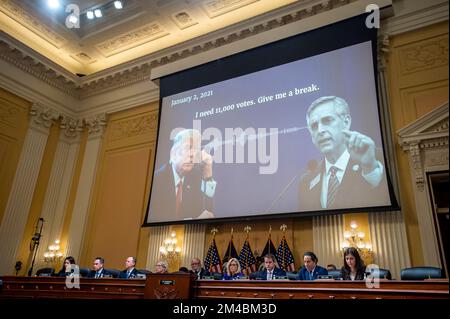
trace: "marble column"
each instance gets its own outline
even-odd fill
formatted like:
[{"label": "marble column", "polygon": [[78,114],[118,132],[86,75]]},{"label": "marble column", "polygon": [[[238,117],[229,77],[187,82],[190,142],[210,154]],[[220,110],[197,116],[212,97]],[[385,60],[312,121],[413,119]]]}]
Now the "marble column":
[{"label": "marble column", "polygon": [[[15,259],[22,239],[30,208],[46,145],[49,134],[49,130],[58,118],[59,114],[55,111],[37,103],[31,107],[30,113],[31,117],[29,126],[22,149],[17,169],[0,228],[0,275],[9,275],[14,274]],[[31,240],[32,234],[29,235]]]},{"label": "marble column", "polygon": [[101,114],[84,120],[89,132],[82,164],[79,181],[76,193],[72,215],[69,230],[66,254],[74,257],[77,262],[79,261],[84,236],[88,218],[88,213],[91,202],[91,195],[94,187],[96,174],[101,151],[102,141],[106,126],[106,114]]},{"label": "marble column", "polygon": [[[48,266],[44,260],[44,254],[48,248],[56,239],[60,239],[65,215],[70,195],[70,189],[80,146],[82,127],[81,122],[67,117],[62,117],[61,126],[61,131],[47,188],[44,200],[41,217],[43,217],[45,221],[43,229],[43,235],[36,259],[36,269],[42,268]],[[53,266],[59,267],[62,262],[61,260],[57,265]],[[65,251],[61,252],[66,256]]]}]

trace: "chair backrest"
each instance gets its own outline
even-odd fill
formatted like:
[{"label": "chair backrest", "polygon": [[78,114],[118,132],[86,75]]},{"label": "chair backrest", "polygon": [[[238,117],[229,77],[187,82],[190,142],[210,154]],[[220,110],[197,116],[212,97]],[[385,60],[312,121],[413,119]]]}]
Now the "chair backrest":
[{"label": "chair backrest", "polygon": [[298,273],[296,272],[286,272],[286,275],[289,280],[298,280]]},{"label": "chair backrest", "polygon": [[37,269],[36,276],[53,276],[55,272],[55,269],[53,268],[47,267],[49,268],[42,268],[38,270]]},{"label": "chair backrest", "polygon": [[410,268],[406,268],[402,269],[400,274],[402,280],[417,280],[432,279],[436,279],[443,278],[442,268],[432,267],[412,267]]},{"label": "chair backrest", "polygon": [[90,272],[90,269],[89,268],[81,267],[79,269],[80,276],[84,278],[88,276]]},{"label": "chair backrest", "polygon": [[332,277],[333,279],[337,279],[341,278],[341,274],[340,270],[329,270],[328,273],[328,275]]},{"label": "chair backrest", "polygon": [[390,272],[391,271],[387,269],[377,268],[366,268],[366,274],[368,273],[374,278],[385,279],[392,280],[392,276]]},{"label": "chair backrest", "polygon": [[120,273],[120,270],[114,269],[107,269],[107,272],[108,270],[111,274],[112,272],[112,277],[114,278],[118,278]]},{"label": "chair backrest", "polygon": [[215,280],[221,280],[222,278],[222,274],[217,272],[213,272],[212,275],[213,276]]},{"label": "chair backrest", "polygon": [[145,275],[149,274],[153,273],[152,272],[146,269],[138,269],[138,271],[137,269],[138,273],[145,274]]},{"label": "chair backrest", "polygon": [[254,280],[258,277],[260,272],[258,271],[254,272],[253,272],[249,274],[249,279]]}]

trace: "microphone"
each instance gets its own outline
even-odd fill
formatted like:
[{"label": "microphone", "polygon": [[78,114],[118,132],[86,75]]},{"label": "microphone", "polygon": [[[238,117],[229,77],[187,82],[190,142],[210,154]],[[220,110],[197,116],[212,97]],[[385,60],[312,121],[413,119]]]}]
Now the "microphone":
[{"label": "microphone", "polygon": [[22,268],[22,263],[21,261],[17,261],[15,265],[16,275],[17,276],[19,272]]}]

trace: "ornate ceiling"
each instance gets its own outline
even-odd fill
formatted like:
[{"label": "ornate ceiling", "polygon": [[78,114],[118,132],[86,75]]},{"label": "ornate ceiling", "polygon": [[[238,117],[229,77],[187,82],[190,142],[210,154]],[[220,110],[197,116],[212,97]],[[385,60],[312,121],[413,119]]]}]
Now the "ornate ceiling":
[{"label": "ornate ceiling", "polygon": [[[61,0],[62,6],[57,9],[50,9],[47,5],[47,0],[1,0],[0,5],[0,29],[9,35],[73,74],[89,75],[142,57],[224,28],[294,3],[303,3],[314,2],[307,0],[141,0],[123,0],[123,9],[117,10],[111,0]],[[86,10],[101,8],[104,17],[91,20],[86,19]],[[72,10],[80,14],[79,25],[65,23]]]}]

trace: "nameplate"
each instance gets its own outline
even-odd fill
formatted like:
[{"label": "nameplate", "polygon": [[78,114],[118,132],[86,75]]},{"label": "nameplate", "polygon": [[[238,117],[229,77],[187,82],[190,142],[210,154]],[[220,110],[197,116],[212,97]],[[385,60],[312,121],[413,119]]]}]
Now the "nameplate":
[{"label": "nameplate", "polygon": [[160,285],[175,285],[175,280],[160,280]]}]

